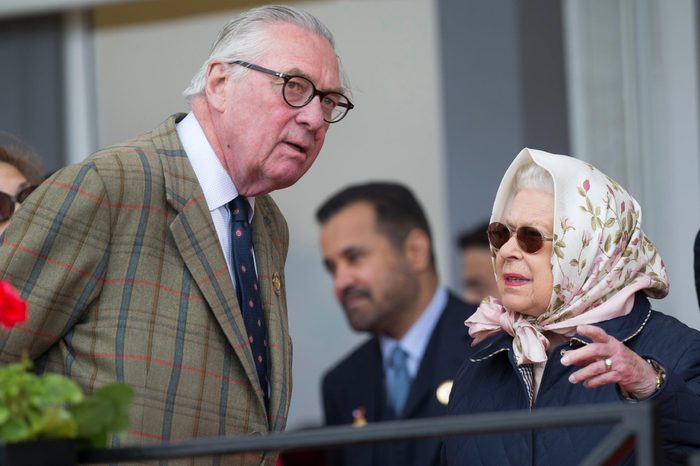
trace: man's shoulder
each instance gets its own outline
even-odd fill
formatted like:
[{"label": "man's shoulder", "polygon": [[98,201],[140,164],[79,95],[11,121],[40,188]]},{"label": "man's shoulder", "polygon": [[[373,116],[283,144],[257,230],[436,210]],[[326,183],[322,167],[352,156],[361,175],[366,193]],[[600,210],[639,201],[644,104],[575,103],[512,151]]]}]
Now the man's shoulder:
[{"label": "man's shoulder", "polygon": [[167,184],[163,177],[169,177],[172,183],[178,183],[179,189],[183,186],[190,187],[195,186],[197,181],[188,158],[178,138],[175,125],[178,119],[183,117],[183,114],[176,114],[169,117],[154,130],[126,141],[108,146],[98,150],[79,163],[64,167],[56,172],[57,179],[73,184],[95,174],[107,188],[114,187],[120,190],[131,183],[142,185],[145,181],[156,185]]},{"label": "man's shoulder", "polygon": [[465,302],[454,294],[448,291],[448,300],[438,321],[434,328],[430,337],[429,346],[426,351],[443,358],[442,362],[447,364],[447,361],[454,361],[448,364],[456,364],[458,368],[463,358],[461,350],[465,349],[469,352],[471,340],[468,334],[468,331],[464,323],[467,318],[471,316],[477,307],[471,304]]},{"label": "man's shoulder", "polygon": [[460,323],[463,330],[464,327],[463,322],[476,311],[477,306],[467,303],[450,291],[448,289],[448,299],[439,322],[446,324],[451,324]]},{"label": "man's shoulder", "polygon": [[106,165],[128,166],[132,164],[142,164],[146,161],[155,157],[168,156],[186,159],[186,155],[177,135],[176,124],[185,114],[175,114],[170,116],[156,128],[151,131],[121,142],[107,146],[93,153],[85,162],[94,164],[99,167]]},{"label": "man's shoulder", "polygon": [[381,357],[379,344],[376,337],[372,337],[362,343],[329,369],[324,376],[324,385],[327,383],[333,383],[356,382],[358,372],[363,372],[369,370],[372,362],[377,362],[381,363]]}]

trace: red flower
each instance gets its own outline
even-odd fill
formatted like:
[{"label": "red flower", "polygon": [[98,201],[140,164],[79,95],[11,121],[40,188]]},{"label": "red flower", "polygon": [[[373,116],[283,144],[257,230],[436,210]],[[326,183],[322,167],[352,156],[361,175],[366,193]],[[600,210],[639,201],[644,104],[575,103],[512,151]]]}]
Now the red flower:
[{"label": "red flower", "polygon": [[16,323],[23,322],[27,319],[27,307],[26,303],[9,283],[5,281],[0,281],[0,324],[7,328],[12,328]]},{"label": "red flower", "polygon": [[625,204],[624,200],[621,204],[621,213],[624,213],[625,211]]},{"label": "red flower", "polygon": [[583,189],[587,192],[589,191],[590,187],[590,183],[588,179],[586,179],[583,183]]}]

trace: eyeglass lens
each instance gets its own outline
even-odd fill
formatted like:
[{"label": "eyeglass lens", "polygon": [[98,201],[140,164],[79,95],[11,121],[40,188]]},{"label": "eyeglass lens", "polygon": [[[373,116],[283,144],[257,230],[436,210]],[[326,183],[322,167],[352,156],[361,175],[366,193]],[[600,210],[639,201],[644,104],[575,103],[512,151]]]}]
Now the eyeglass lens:
[{"label": "eyeglass lens", "polygon": [[[296,76],[287,78],[283,91],[283,97],[288,104],[293,107],[302,107],[306,105],[313,99],[316,94],[316,89],[312,82],[304,77]],[[321,93],[321,105],[325,120],[328,122],[336,122],[343,118],[350,107],[349,101],[344,95],[334,92],[328,92],[326,93]]]},{"label": "eyeglass lens", "polygon": [[[522,226],[517,228],[515,232],[518,245],[526,252],[531,254],[535,253],[541,249],[544,243],[544,237],[536,228],[528,226]],[[487,230],[487,234],[490,242],[495,249],[499,249],[508,242],[512,234],[511,230],[504,224],[499,222],[495,222],[490,224]]]},{"label": "eyeglass lens", "polygon": [[15,209],[15,204],[24,202],[29,195],[38,187],[36,186],[31,186],[23,188],[15,197],[3,192],[0,192],[0,223],[10,219],[14,213]]}]

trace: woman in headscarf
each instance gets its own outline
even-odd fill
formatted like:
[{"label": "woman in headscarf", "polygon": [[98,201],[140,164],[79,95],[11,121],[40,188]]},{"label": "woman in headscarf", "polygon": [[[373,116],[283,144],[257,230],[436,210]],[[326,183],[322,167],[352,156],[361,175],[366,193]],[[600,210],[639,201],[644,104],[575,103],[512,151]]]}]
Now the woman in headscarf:
[{"label": "woman in headscarf", "polygon": [[[458,372],[450,398],[449,414],[461,414],[614,402],[627,403],[653,399],[660,406],[663,455],[667,464],[684,464],[684,458],[692,448],[700,448],[700,333],[671,317],[652,310],[647,297],[663,298],[669,290],[664,264],[652,243],[641,230],[641,209],[635,200],[617,183],[587,163],[572,158],[524,148],[508,168],[497,193],[488,230],[501,301],[489,297],[466,322],[474,351]],[[576,465],[613,429],[610,425],[523,431],[509,434],[452,438],[445,441],[445,458],[448,465]]]}]

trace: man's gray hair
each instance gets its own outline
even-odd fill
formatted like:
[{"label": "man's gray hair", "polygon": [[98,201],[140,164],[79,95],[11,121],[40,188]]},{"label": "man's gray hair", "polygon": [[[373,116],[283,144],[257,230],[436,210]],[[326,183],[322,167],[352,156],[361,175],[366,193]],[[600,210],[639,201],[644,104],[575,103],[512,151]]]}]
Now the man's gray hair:
[{"label": "man's gray hair", "polygon": [[[269,26],[278,23],[288,23],[318,34],[327,39],[331,46],[335,51],[335,42],[332,34],[328,28],[315,17],[309,13],[300,9],[289,6],[277,5],[270,5],[254,8],[242,13],[228,22],[220,32],[217,38],[212,45],[209,56],[183,93],[184,97],[189,101],[194,97],[204,92],[207,69],[209,64],[212,60],[217,59],[227,62],[241,60],[255,63],[264,54],[267,44]],[[240,66],[232,68],[231,75],[238,80],[248,72],[247,68]]]}]

